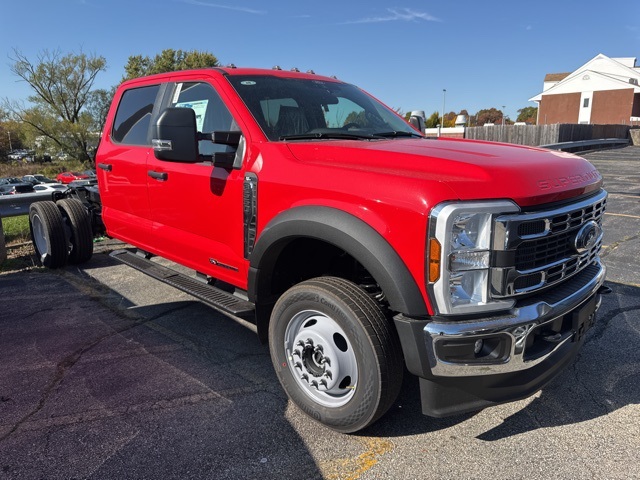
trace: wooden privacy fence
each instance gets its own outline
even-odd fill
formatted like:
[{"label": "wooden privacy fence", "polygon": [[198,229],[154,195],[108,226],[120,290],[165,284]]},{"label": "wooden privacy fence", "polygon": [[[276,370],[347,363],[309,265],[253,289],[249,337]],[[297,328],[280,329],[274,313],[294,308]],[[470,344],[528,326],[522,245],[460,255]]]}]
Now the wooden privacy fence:
[{"label": "wooden privacy fence", "polygon": [[498,125],[466,128],[465,138],[471,139],[510,143],[531,146],[549,145],[558,143],[610,138],[628,139],[630,127],[626,125],[593,125],[571,124],[553,124],[551,125]]}]

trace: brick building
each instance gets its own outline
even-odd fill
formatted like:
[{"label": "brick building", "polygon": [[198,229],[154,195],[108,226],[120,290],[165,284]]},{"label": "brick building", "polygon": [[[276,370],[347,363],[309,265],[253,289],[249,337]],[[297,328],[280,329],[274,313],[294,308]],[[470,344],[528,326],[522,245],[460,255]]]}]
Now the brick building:
[{"label": "brick building", "polygon": [[636,57],[612,58],[600,54],[573,72],[548,74],[544,78],[543,92],[528,100],[538,103],[538,124],[572,123],[577,124],[611,124],[640,125],[640,67],[636,66]]}]

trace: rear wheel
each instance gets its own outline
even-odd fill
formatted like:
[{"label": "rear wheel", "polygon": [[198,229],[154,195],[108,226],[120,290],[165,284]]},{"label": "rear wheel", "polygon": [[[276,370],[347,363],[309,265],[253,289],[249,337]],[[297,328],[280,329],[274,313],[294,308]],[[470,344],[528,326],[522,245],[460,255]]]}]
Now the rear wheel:
[{"label": "rear wheel", "polygon": [[51,269],[62,267],[66,264],[68,255],[68,248],[62,216],[59,209],[53,201],[43,201],[31,204],[29,216],[31,236],[38,261],[44,266]]},{"label": "rear wheel", "polygon": [[308,415],[333,429],[343,432],[355,432],[373,423],[387,411],[395,400],[401,387],[404,366],[397,334],[379,306],[365,291],[351,282],[336,277],[322,277],[300,283],[283,294],[274,307],[269,328],[269,338],[272,360],[280,382],[291,399]]},{"label": "rear wheel", "polygon": [[63,221],[68,233],[70,245],[68,260],[70,264],[77,264],[85,262],[89,260],[93,253],[93,238],[91,220],[89,214],[81,202],[75,199],[62,199],[56,203],[62,215]]}]

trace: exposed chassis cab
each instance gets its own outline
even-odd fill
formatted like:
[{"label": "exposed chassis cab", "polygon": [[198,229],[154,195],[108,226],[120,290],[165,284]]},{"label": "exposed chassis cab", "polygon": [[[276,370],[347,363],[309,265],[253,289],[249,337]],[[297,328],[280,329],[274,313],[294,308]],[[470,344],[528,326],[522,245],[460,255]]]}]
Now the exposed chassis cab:
[{"label": "exposed chassis cab", "polygon": [[[361,430],[380,418],[397,399],[405,369],[419,378],[423,412],[434,417],[470,411],[529,396],[554,378],[575,357],[599,309],[606,271],[600,260],[602,223],[607,197],[599,173],[585,160],[558,152],[479,142],[429,139],[363,91],[334,79],[292,72],[221,68],[158,75],[123,83],[115,95],[97,153],[98,184],[78,187],[32,206],[30,215],[33,241],[41,263],[53,269],[90,260],[93,236],[107,234],[135,247],[111,253],[115,259],[197,297],[221,311],[256,323],[259,339],[269,343],[276,375],[290,399],[312,418],[342,433]],[[153,260],[157,255],[194,271],[188,276]]]}]

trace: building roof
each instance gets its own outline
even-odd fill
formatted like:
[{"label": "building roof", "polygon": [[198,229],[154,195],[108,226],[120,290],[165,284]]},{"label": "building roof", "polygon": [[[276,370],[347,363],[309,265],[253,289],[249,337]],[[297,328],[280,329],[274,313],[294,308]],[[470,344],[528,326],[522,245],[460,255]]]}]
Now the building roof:
[{"label": "building roof", "polygon": [[557,82],[561,81],[571,74],[571,72],[566,72],[568,73],[549,73],[545,75],[544,82]]}]

